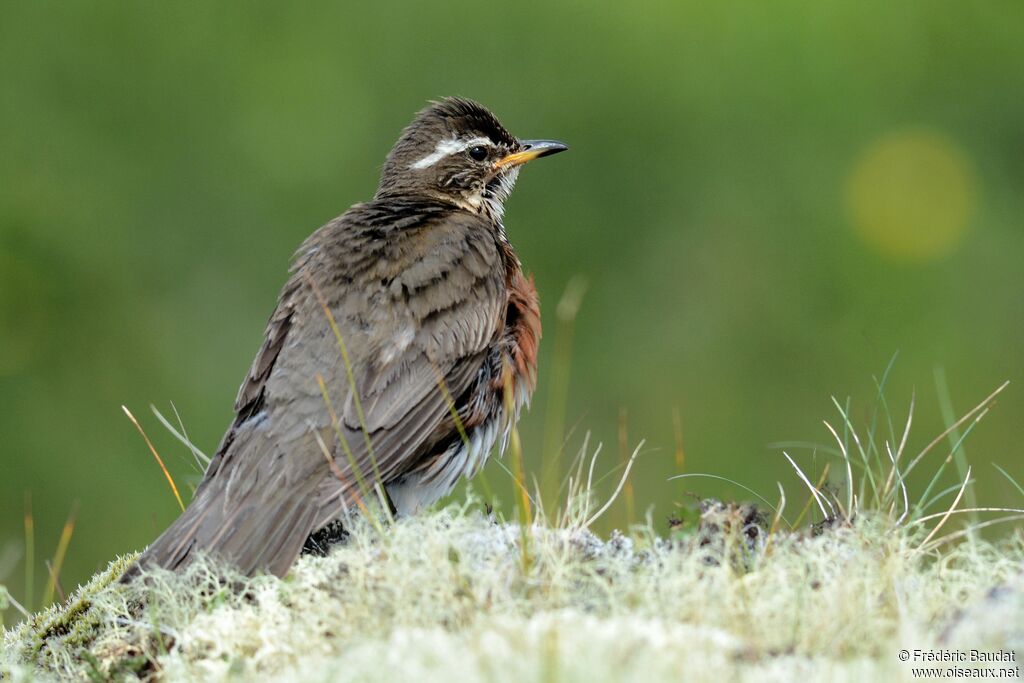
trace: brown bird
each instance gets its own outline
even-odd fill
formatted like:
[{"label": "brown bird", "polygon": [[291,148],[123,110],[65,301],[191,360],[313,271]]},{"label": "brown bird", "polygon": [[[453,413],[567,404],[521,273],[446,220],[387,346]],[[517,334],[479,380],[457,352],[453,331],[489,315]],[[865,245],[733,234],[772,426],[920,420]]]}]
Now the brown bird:
[{"label": "brown bird", "polygon": [[261,347],[235,401],[236,414],[187,509],[140,557],[126,578],[146,567],[183,568],[200,552],[228,560],[245,573],[286,574],[309,536],[380,495],[398,516],[413,514],[452,490],[459,477],[477,473],[496,443],[503,449],[522,406],[528,403],[536,382],[537,352],[541,331],[537,293],[505,235],[502,212],[523,163],[568,149],[562,142],[516,139],[485,107],[466,99],[448,98],[426,107],[406,128],[385,161],[376,195],[315,231],[298,249]]}]

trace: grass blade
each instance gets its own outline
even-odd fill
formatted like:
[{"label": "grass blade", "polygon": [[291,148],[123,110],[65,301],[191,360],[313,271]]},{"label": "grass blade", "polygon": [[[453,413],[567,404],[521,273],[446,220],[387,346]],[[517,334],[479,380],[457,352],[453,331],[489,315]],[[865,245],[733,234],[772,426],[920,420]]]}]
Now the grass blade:
[{"label": "grass blade", "polygon": [[122,409],[137,429],[163,472],[169,484],[182,512],[185,510],[185,506],[173,478],[164,463],[160,456],[139,423],[134,416],[126,406],[122,405]]},{"label": "grass blade", "polygon": [[49,605],[53,600],[55,590],[58,584],[61,570],[74,531],[78,509],[77,500],[72,506],[67,519],[62,530],[54,556],[49,566],[49,578],[45,587],[43,597],[43,606]]},{"label": "grass blade", "polygon": [[35,546],[34,517],[30,492],[26,492],[25,497],[24,527],[25,535],[25,591],[24,596],[27,605],[32,606],[34,597],[34,582],[35,574],[34,570],[35,558]]}]

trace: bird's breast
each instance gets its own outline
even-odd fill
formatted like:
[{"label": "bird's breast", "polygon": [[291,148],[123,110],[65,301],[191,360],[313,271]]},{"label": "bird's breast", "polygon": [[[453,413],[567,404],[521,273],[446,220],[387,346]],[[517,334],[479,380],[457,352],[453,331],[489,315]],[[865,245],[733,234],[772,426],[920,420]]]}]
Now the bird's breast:
[{"label": "bird's breast", "polygon": [[532,277],[526,277],[518,267],[510,276],[508,286],[508,303],[505,322],[506,335],[510,346],[509,354],[512,368],[515,374],[517,383],[522,382],[528,392],[532,393],[536,386],[538,350],[542,331],[538,296]]}]

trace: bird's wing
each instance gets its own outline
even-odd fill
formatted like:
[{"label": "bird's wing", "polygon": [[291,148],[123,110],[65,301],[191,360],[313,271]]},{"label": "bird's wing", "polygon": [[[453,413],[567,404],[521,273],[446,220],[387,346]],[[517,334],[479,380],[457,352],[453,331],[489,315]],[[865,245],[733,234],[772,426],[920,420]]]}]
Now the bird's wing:
[{"label": "bird's wing", "polygon": [[305,539],[326,513],[353,503],[359,473],[367,479],[379,472],[384,483],[399,475],[451,428],[450,413],[480,379],[485,359],[502,331],[507,297],[503,256],[492,234],[469,214],[429,215],[424,221],[384,222],[391,231],[349,213],[318,230],[304,243],[266,331],[265,339],[237,396],[235,421],[226,434],[188,510],[148,550],[139,563],[179,568],[198,551],[222,555],[248,574],[263,569],[280,575],[287,571]]},{"label": "bird's wing", "polygon": [[[489,348],[500,335],[507,303],[504,261],[493,235],[476,216],[452,212],[417,225],[403,224],[391,234],[381,235],[356,222],[358,215],[325,227],[326,232],[308,242],[267,329],[265,341],[241,389],[236,406],[239,419],[264,423],[270,439],[294,461],[303,452],[302,461],[326,478],[342,479],[351,490],[360,476],[369,481],[378,474],[385,483],[403,472],[432,440],[477,380]],[[335,462],[330,469],[324,457],[325,446]]]},{"label": "bird's wing", "polygon": [[295,295],[301,284],[297,278],[291,278],[280,295],[279,304],[268,322],[261,346],[238,392],[234,406],[237,417],[242,420],[247,419],[260,411],[264,401],[266,383],[291,329],[295,308]]},{"label": "bird's wing", "polygon": [[[351,305],[337,307],[348,314],[346,320],[337,320],[342,339],[352,336],[351,374],[333,383],[333,390],[345,393],[344,402],[338,401],[339,422],[344,432],[356,438],[357,448],[348,437],[348,446],[364,474],[376,467],[385,482],[409,467],[412,459],[431,439],[476,382],[489,349],[501,333],[506,305],[505,269],[492,233],[474,216],[458,213],[445,216],[441,225],[427,224],[418,235],[406,228],[391,244],[401,252],[379,260],[373,283],[388,282],[379,292],[379,300],[366,301],[368,308]],[[358,332],[369,322],[366,335]],[[349,465],[347,455],[339,465]]]}]

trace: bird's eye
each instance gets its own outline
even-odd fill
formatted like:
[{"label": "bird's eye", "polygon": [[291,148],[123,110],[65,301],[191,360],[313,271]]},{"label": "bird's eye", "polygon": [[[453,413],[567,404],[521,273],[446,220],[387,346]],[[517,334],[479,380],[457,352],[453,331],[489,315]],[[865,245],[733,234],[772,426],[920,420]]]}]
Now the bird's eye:
[{"label": "bird's eye", "polygon": [[486,159],[488,153],[486,148],[478,145],[470,148],[468,153],[471,158],[477,161],[482,161]]}]

